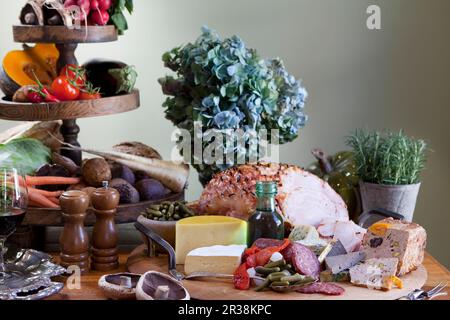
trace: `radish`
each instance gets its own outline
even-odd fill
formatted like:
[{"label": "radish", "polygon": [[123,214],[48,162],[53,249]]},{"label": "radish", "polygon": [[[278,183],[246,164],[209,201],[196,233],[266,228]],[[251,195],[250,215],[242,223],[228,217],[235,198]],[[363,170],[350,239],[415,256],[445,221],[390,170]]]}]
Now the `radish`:
[{"label": "radish", "polygon": [[92,22],[97,25],[103,26],[107,24],[110,18],[110,17],[107,11],[103,11],[97,10],[99,11],[94,11],[92,12],[90,17]]},{"label": "radish", "polygon": [[91,0],[90,3],[90,7],[92,11],[99,10],[99,1],[97,0]]},{"label": "radish", "polygon": [[98,0],[99,8],[102,11],[106,11],[110,9],[112,5],[112,1],[110,0]]},{"label": "radish", "polygon": [[83,13],[81,17],[80,16],[80,21],[85,21],[90,11],[90,1],[88,0],[78,0],[77,3],[77,4],[82,12]]},{"label": "radish", "polygon": [[68,7],[77,5],[77,0],[67,0],[64,2],[64,6],[67,8]]},{"label": "radish", "polygon": [[81,10],[87,14],[89,13],[90,9],[90,7],[91,5],[89,0],[78,0],[77,3],[77,4],[80,8]]}]

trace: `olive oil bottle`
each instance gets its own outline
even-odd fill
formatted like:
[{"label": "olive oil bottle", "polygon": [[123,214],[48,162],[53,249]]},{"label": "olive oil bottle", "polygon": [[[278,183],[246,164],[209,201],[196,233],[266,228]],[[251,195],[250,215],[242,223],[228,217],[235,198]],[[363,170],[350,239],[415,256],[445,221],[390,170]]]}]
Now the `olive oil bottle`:
[{"label": "olive oil bottle", "polygon": [[277,186],[276,182],[269,182],[258,182],[256,186],[257,205],[255,213],[248,219],[248,245],[250,248],[257,239],[264,238],[283,240],[285,234],[283,217],[276,211],[275,198],[277,194]]}]

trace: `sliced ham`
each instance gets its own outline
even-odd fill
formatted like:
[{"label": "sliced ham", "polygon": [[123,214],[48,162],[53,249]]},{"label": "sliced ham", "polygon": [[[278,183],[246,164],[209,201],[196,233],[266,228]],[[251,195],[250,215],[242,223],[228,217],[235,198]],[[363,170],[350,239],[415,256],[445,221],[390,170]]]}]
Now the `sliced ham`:
[{"label": "sliced ham", "polygon": [[357,251],[360,249],[364,236],[367,230],[356,225],[353,221],[334,221],[328,219],[321,223],[318,229],[319,234],[323,237],[331,238],[331,237],[335,240],[340,240],[347,252],[352,252]]},{"label": "sliced ham", "polygon": [[199,211],[204,214],[227,215],[247,220],[256,209],[256,198],[255,191],[257,181],[276,181],[278,185],[277,205],[279,211],[287,222],[293,225],[312,225],[317,227],[326,219],[349,221],[347,208],[341,197],[330,187],[328,183],[316,176],[296,166],[276,164],[255,164],[238,166],[217,174],[204,189],[198,204]]}]

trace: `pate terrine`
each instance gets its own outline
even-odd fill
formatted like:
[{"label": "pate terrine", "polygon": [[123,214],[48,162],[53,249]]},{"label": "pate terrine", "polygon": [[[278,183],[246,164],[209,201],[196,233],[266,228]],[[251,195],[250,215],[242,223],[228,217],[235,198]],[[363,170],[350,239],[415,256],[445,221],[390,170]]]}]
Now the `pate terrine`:
[{"label": "pate terrine", "polygon": [[363,263],[350,268],[350,275],[351,283],[360,286],[366,287],[370,289],[385,290],[385,291],[390,290],[395,286],[402,288],[402,283],[396,276],[398,262],[398,258],[389,258],[385,259],[368,259]]},{"label": "pate terrine", "polygon": [[398,277],[404,275],[416,269],[423,263],[427,237],[425,229],[417,224],[400,221],[389,218],[376,223],[369,228],[367,233],[364,238],[363,243],[363,250],[366,254],[366,259],[375,258],[396,258],[399,260],[397,273]]}]

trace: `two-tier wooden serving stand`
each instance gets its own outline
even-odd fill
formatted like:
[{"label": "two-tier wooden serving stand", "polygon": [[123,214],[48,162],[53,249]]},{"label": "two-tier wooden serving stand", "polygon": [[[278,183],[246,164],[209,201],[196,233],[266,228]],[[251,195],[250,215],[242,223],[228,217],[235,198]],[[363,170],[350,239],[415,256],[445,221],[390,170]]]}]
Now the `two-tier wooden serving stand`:
[{"label": "two-tier wooden serving stand", "polygon": [[[140,97],[138,89],[127,94],[93,100],[35,104],[27,103],[17,103],[0,99],[0,119],[15,121],[45,121],[62,120],[61,132],[65,142],[79,147],[78,136],[80,129],[76,122],[78,118],[97,117],[127,112],[140,108]],[[75,54],[78,44],[87,43],[93,43],[112,42],[118,40],[118,34],[115,26],[92,26],[76,28],[68,28],[64,26],[38,26],[18,25],[13,27],[13,33],[14,41],[20,43],[54,43],[59,51],[59,58],[57,64],[58,72],[68,64],[78,64]],[[61,210],[53,209],[46,209],[30,208],[27,212],[24,225],[33,226],[34,238],[39,240],[33,242],[33,246],[42,247],[43,226],[62,226]],[[152,201],[129,205],[123,205],[118,208],[117,223],[125,223],[134,222],[142,210],[155,202]],[[82,152],[62,149],[61,153],[80,165],[82,160]],[[179,194],[173,194],[157,202],[179,200],[184,198],[184,192]],[[94,214],[89,212],[85,225],[92,225],[95,220]]]}]

